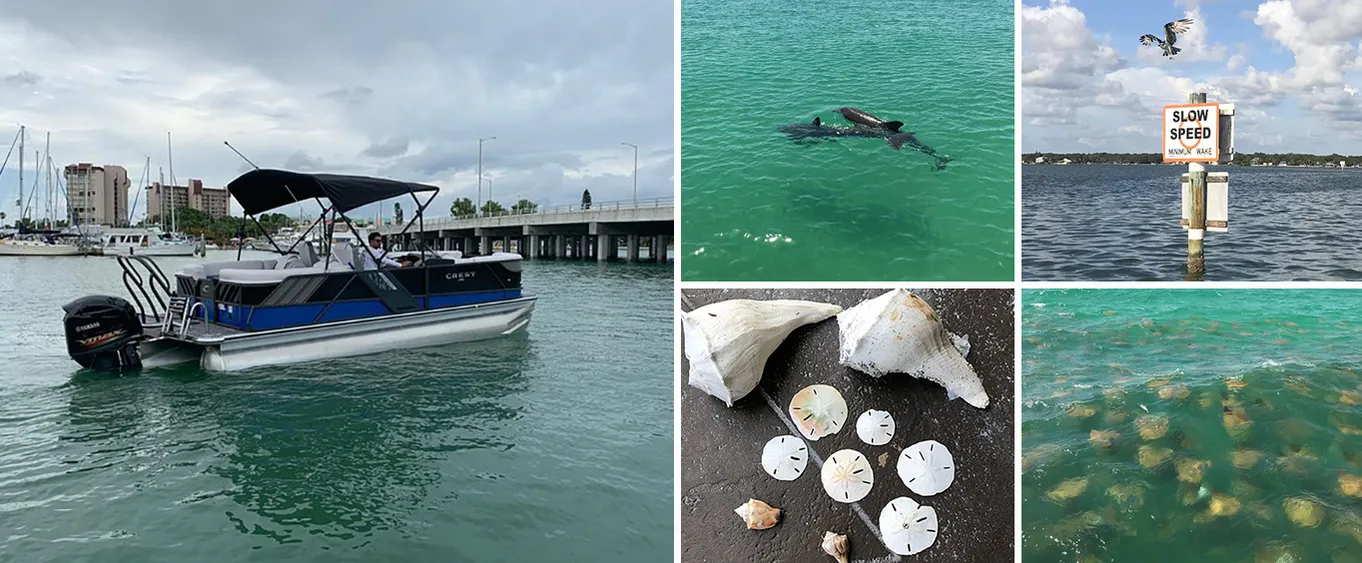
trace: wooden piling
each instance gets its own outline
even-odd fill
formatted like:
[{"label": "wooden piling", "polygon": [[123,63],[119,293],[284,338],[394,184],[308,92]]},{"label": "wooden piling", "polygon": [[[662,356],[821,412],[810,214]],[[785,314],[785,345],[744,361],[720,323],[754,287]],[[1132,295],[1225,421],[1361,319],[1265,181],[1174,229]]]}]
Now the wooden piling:
[{"label": "wooden piling", "polygon": [[[1188,196],[1190,200],[1190,215],[1188,221],[1188,253],[1187,266],[1189,279],[1200,279],[1205,270],[1203,245],[1206,225],[1206,195],[1207,173],[1205,165],[1201,163],[1189,163],[1188,171],[1190,187]],[[1189,96],[1189,103],[1206,103],[1206,93],[1194,93]]]}]

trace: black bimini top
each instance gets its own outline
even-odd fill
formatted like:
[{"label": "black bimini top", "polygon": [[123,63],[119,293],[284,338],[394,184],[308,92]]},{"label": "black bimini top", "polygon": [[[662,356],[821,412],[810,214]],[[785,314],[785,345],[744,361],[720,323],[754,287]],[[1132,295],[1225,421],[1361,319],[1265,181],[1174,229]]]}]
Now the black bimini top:
[{"label": "black bimini top", "polygon": [[370,177],[332,174],[307,174],[271,169],[257,169],[242,175],[228,184],[226,188],[247,214],[254,215],[300,201],[321,198],[326,198],[337,211],[344,213],[363,206],[390,198],[416,192],[439,191],[435,186]]}]

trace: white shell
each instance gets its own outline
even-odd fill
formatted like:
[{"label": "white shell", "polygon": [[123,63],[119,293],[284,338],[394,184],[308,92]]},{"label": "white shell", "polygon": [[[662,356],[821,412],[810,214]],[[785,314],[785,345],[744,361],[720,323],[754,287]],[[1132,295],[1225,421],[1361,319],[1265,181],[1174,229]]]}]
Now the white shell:
[{"label": "white shell", "polygon": [[938,534],[938,522],[936,512],[933,507],[920,505],[908,497],[899,497],[890,501],[881,512],[879,520],[880,531],[887,547],[898,555],[912,555],[922,552],[934,544]]},{"label": "white shell", "polygon": [[871,409],[866,411],[858,418],[856,427],[858,437],[864,442],[870,445],[877,446],[887,444],[895,432],[895,423],[889,412]]},{"label": "white shell", "polygon": [[897,463],[897,471],[906,486],[916,494],[924,496],[933,496],[947,489],[953,482],[955,470],[953,457],[944,445],[934,440],[926,440],[912,445],[902,451]]},{"label": "white shell", "polygon": [[760,380],[768,357],[798,327],[828,319],[842,310],[840,306],[807,301],[789,300],[764,301],[736,299],[711,304],[681,315],[685,354],[690,363],[689,384],[723,401],[728,407],[755,389]]},{"label": "white shell", "polygon": [[968,350],[968,339],[948,334],[935,312],[928,304],[907,290],[897,289],[838,313],[840,345],[839,363],[878,378],[889,373],[903,373],[933,381],[945,387],[950,398],[963,397],[971,406],[986,408],[990,401],[980,379],[961,353],[961,349]]},{"label": "white shell", "polygon": [[773,438],[766,443],[762,455],[762,467],[770,476],[783,481],[791,481],[802,475],[806,468],[808,459],[807,448],[803,441],[794,435],[785,435]]},{"label": "white shell", "polygon": [[835,500],[845,503],[858,502],[869,493],[873,485],[874,477],[872,468],[866,457],[854,450],[845,449],[832,454],[822,468],[821,477],[826,492]]},{"label": "white shell", "polygon": [[836,389],[828,385],[816,384],[802,389],[792,398],[789,409],[789,414],[803,436],[809,440],[816,441],[825,436],[835,434],[844,426],[849,411],[844,399]]}]

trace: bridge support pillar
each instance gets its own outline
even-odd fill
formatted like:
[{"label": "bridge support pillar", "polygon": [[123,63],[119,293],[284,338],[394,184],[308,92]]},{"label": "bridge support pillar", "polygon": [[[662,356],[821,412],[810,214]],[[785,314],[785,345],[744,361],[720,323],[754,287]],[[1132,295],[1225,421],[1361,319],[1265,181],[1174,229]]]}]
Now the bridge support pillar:
[{"label": "bridge support pillar", "polygon": [[636,234],[627,235],[627,262],[639,262],[640,236]]},{"label": "bridge support pillar", "polygon": [[539,252],[540,248],[541,238],[539,235],[529,235],[529,239],[528,252],[522,250],[521,254],[524,259],[536,259],[541,257]]},{"label": "bridge support pillar", "polygon": [[565,235],[554,235],[555,251],[554,258],[560,260],[566,258],[567,236]]},{"label": "bridge support pillar", "polygon": [[590,255],[590,244],[588,239],[588,235],[581,235],[579,242],[579,249],[580,253],[574,258],[586,260]]},{"label": "bridge support pillar", "polygon": [[654,237],[657,253],[654,257],[657,262],[662,263],[667,263],[667,249],[670,237],[666,236],[657,236]]},{"label": "bridge support pillar", "polygon": [[478,254],[485,255],[490,254],[491,250],[491,237],[484,235],[479,237],[479,241],[477,251]]},{"label": "bridge support pillar", "polygon": [[605,262],[608,260],[611,253],[613,240],[611,235],[605,234],[597,235],[597,262]]}]

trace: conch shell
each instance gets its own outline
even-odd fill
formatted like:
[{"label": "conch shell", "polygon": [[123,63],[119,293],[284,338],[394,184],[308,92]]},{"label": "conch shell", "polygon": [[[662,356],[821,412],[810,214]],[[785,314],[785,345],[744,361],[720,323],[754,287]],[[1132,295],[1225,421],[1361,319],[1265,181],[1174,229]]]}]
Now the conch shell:
[{"label": "conch shell", "polygon": [[767,529],[775,526],[779,519],[780,510],[756,499],[751,499],[734,510],[742,518],[749,529]]},{"label": "conch shell", "polygon": [[966,343],[956,344],[954,336],[947,332],[934,311],[926,302],[907,290],[896,289],[878,297],[861,303],[837,315],[841,342],[839,362],[843,365],[876,377],[891,373],[903,373],[933,381],[945,387],[950,398],[963,397],[967,403],[978,408],[987,408],[989,399],[978,376],[961,353]]},{"label": "conch shell", "polygon": [[827,319],[842,311],[841,306],[798,300],[776,300],[764,301],[737,299],[718,302],[681,315],[685,354],[690,363],[689,384],[724,401],[728,407],[749,393],[758,385],[768,358],[790,333],[802,326]]},{"label": "conch shell", "polygon": [[847,536],[837,534],[831,531],[827,531],[824,536],[821,546],[826,553],[835,558],[838,563],[848,563],[848,547]]}]

